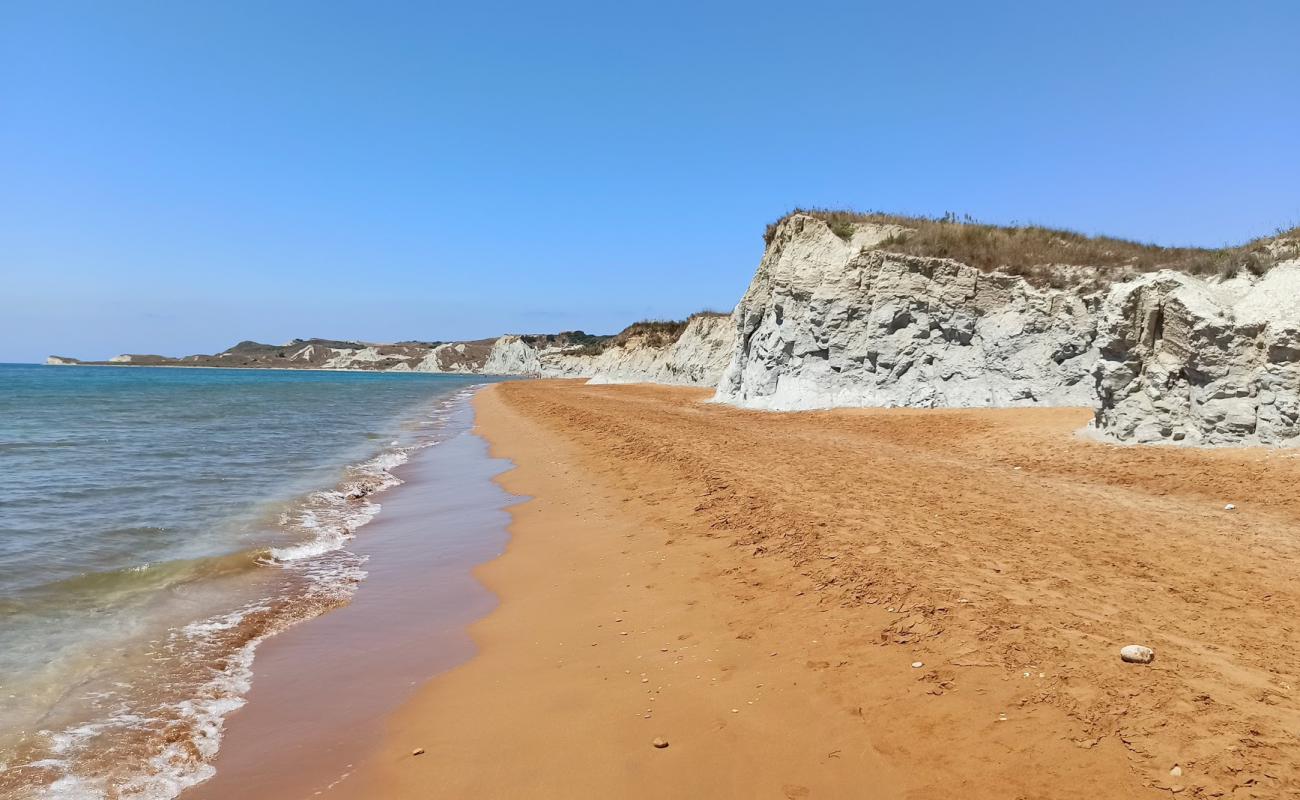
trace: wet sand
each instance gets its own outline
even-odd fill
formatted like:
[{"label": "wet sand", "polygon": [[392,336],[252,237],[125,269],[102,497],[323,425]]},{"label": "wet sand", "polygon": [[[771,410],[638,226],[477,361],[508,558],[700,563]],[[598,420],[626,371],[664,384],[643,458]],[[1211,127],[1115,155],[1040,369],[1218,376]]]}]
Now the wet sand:
[{"label": "wet sand", "polygon": [[[477,395],[478,424],[497,454],[519,465],[499,479],[508,490],[535,498],[515,507],[508,551],[476,572],[501,598],[501,607],[471,628],[481,654],[427,684],[390,719],[379,747],[332,796],[349,798],[676,797],[1065,798],[1191,796],[1278,797],[1296,793],[1300,707],[1294,695],[1300,638],[1292,621],[1300,610],[1300,464],[1292,452],[1119,448],[1076,437],[1089,412],[1078,409],[922,411],[872,410],[769,415],[704,404],[704,391],[546,381],[501,384]],[[1149,644],[1158,654],[1150,667],[1123,664],[1118,649],[1131,641]]]},{"label": "wet sand", "polygon": [[353,767],[381,737],[384,719],[433,675],[470,658],[475,650],[465,626],[495,608],[496,598],[471,576],[471,568],[498,555],[505,547],[508,495],[491,481],[510,464],[488,458],[486,442],[469,432],[473,413],[463,404],[446,424],[457,431],[439,445],[415,452],[410,462],[393,470],[405,483],[380,496],[382,511],[348,547],[367,558],[367,576],[350,604],[273,636],[258,649],[253,686],[246,706],[229,716],[214,778],[183,794],[185,800],[310,798],[348,779]]}]

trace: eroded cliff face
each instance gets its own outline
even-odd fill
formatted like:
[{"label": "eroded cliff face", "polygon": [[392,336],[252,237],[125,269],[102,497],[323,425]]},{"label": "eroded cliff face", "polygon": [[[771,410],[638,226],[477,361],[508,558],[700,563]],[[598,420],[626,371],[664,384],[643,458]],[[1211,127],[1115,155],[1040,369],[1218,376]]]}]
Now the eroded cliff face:
[{"label": "eroded cliff face", "polygon": [[508,375],[539,375],[543,373],[542,353],[544,348],[526,342],[521,335],[505,335],[497,339],[493,345],[482,370],[487,374]]},{"label": "eroded cliff face", "polygon": [[981,271],[951,260],[894,254],[880,248],[903,229],[896,225],[860,225],[846,242],[818,218],[795,214],[777,226],[751,285],[735,311],[735,347],[720,381],[715,399],[744,407],[789,410],[852,406],[955,407],[1094,404],[1095,325],[1086,302],[1075,292],[1038,288],[1019,277]]},{"label": "eroded cliff face", "polygon": [[734,323],[731,316],[711,315],[698,315],[691,318],[679,337],[667,347],[657,347],[635,338],[623,344],[612,346],[593,358],[591,365],[591,383],[623,383],[650,382],[675,385],[716,386],[731,357],[734,341]]},{"label": "eroded cliff face", "polygon": [[1099,361],[1097,371],[1099,399],[1094,426],[1104,435],[1121,441],[1141,443],[1170,442],[1209,445],[1264,444],[1296,444],[1300,437],[1300,259],[1279,264],[1261,278],[1239,278],[1222,282],[1209,282],[1177,272],[1161,271],[1112,287],[1101,310],[1098,327]]},{"label": "eroded cliff face", "polygon": [[650,335],[630,331],[596,347],[553,341],[546,337],[504,336],[497,340],[483,368],[484,373],[552,377],[587,378],[594,383],[630,383],[649,382],[680,385],[715,386],[731,356],[734,328],[730,316],[696,315],[689,319],[680,334],[673,341],[661,341]]}]

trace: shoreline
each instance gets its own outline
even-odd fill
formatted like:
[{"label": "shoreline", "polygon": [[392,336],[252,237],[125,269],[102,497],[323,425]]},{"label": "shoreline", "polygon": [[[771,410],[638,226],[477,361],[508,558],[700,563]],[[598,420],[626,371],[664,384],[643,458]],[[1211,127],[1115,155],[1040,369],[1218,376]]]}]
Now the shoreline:
[{"label": "shoreline", "polygon": [[444,425],[451,435],[417,451],[392,472],[401,483],[383,494],[382,507],[361,535],[348,541],[348,549],[362,559],[367,575],[347,603],[277,633],[260,645],[244,705],[227,717],[214,777],[182,792],[184,800],[227,797],[260,798],[308,797],[346,780],[352,766],[366,751],[365,741],[382,731],[381,722],[416,686],[473,655],[474,647],[464,629],[495,606],[496,598],[473,580],[471,566],[496,557],[503,545],[507,496],[488,479],[507,467],[486,455],[487,446],[472,433],[470,397],[456,401]]},{"label": "shoreline", "polygon": [[[104,558],[87,558],[81,572],[69,578],[58,573],[58,562],[6,602],[8,643],[49,641],[57,656],[28,664],[22,646],[8,648],[6,724],[0,794],[40,792],[93,797],[96,792],[170,796],[209,777],[227,716],[244,704],[253,656],[282,633],[348,601],[364,569],[349,547],[359,529],[368,526],[402,480],[392,474],[410,456],[440,442],[448,409],[466,408],[470,390],[481,380],[463,378],[396,390],[391,397],[346,414],[346,423],[321,429],[339,434],[318,444],[302,438],[295,426],[270,421],[261,439],[246,443],[248,432],[236,422],[212,430],[207,441],[224,454],[182,466],[168,482],[144,484],[202,493],[203,483],[190,477],[217,474],[234,479],[233,491],[207,497],[214,511],[167,517],[162,508],[99,503],[96,512],[111,520],[117,512],[146,521],[170,520],[178,531],[213,531],[212,542],[185,553],[192,536],[161,540],[154,550],[124,547]],[[111,449],[115,462],[174,467],[164,448],[147,439],[135,449]],[[213,401],[256,411],[286,398],[243,388]],[[169,428],[165,412],[150,416],[165,440]],[[226,453],[232,450],[246,457],[237,473]],[[127,387],[152,386],[157,381],[109,381]],[[121,482],[107,481],[114,495],[122,495]],[[80,442],[75,424],[63,435]]]},{"label": "shoreline", "polygon": [[[1277,673],[1300,645],[1275,623],[1281,609],[1300,609],[1294,562],[1277,556],[1299,549],[1300,503],[1283,490],[1300,476],[1300,465],[1270,452],[1113,448],[1074,437],[1085,409],[861,410],[772,415],[705,404],[703,390],[534,381],[495,385],[475,397],[476,427],[515,468],[496,479],[511,492],[531,498],[511,508],[510,545],[501,557],[474,570],[501,605],[469,628],[479,655],[427,683],[390,717],[381,743],[333,797],[478,797],[867,796],[884,798],[1133,797],[1298,785],[1284,723],[1296,709]],[[1158,661],[1145,669],[1120,663],[1117,648],[1133,640],[1155,646]],[[1270,608],[1198,597],[1261,593],[1270,596]],[[1211,686],[1218,705],[1211,710],[1175,704]],[[1225,516],[1224,496],[1240,506]],[[1280,687],[1261,697],[1260,682]]]}]

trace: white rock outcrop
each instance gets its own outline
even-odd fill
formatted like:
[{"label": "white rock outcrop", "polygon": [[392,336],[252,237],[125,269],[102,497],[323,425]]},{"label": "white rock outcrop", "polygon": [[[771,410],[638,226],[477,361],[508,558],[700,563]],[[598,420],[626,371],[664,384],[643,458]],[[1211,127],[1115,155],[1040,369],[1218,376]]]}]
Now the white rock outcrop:
[{"label": "white rock outcrop", "polygon": [[494,344],[482,369],[482,373],[497,375],[519,375],[540,376],[557,374],[555,360],[571,348],[553,347],[530,340],[536,338],[508,334],[498,338]]},{"label": "white rock outcrop", "polygon": [[1097,370],[1099,401],[1094,424],[1099,433],[1118,440],[1139,443],[1174,442],[1203,445],[1292,444],[1300,441],[1300,267],[1300,259],[1279,264],[1261,278],[1241,278],[1215,283],[1177,272],[1160,271],[1112,287],[1099,314],[1097,343],[1100,355]]},{"label": "white rock outcrop", "polygon": [[903,229],[894,225],[858,225],[849,241],[839,238],[821,219],[797,213],[778,224],[750,287],[735,311],[735,342],[732,357],[721,378],[715,399],[743,407],[784,410],[855,406],[955,407],[1044,405],[1091,406],[1094,402],[1094,324],[1086,302],[1073,292],[1038,288],[1019,277],[982,271],[950,260],[888,253],[888,239]]},{"label": "white rock outcrop", "polygon": [[698,315],[690,318],[684,330],[676,340],[666,347],[656,347],[634,337],[626,343],[612,346],[590,359],[590,383],[650,383],[715,387],[731,358],[734,344],[734,324],[731,316],[715,315]]},{"label": "white rock outcrop", "polygon": [[486,342],[452,342],[435,346],[412,367],[412,371],[423,372],[465,374],[481,372],[483,363],[490,351]]},{"label": "white rock outcrop", "polygon": [[645,382],[715,387],[723,370],[730,361],[734,336],[734,325],[730,316],[709,314],[691,316],[678,338],[665,344],[635,332],[635,328],[601,347],[587,348],[566,343],[552,344],[547,337],[508,335],[500,337],[493,346],[481,370],[487,374],[580,378],[588,378],[591,383],[640,383]]}]

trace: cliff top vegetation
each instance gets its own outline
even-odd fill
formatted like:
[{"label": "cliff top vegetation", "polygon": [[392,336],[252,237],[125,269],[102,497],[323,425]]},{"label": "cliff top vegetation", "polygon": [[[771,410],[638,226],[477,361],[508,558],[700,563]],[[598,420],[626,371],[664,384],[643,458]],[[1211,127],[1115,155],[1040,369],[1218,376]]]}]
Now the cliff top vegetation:
[{"label": "cliff top vegetation", "polygon": [[986,271],[1001,271],[1057,286],[1078,285],[1078,273],[1062,267],[1089,267],[1095,272],[1091,277],[1108,282],[1136,273],[1170,269],[1198,275],[1215,275],[1227,278],[1243,272],[1260,275],[1280,261],[1300,256],[1300,226],[1241,244],[1219,248],[1168,247],[1107,236],[1091,236],[1074,231],[1029,224],[998,226],[950,213],[937,217],[916,217],[884,213],[826,209],[797,209],[768,225],[763,238],[770,243],[779,225],[794,215],[807,215],[823,220],[837,236],[848,241],[859,224],[896,225],[906,229],[877,245],[877,249],[911,255],[952,259]]}]

